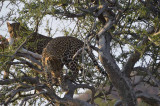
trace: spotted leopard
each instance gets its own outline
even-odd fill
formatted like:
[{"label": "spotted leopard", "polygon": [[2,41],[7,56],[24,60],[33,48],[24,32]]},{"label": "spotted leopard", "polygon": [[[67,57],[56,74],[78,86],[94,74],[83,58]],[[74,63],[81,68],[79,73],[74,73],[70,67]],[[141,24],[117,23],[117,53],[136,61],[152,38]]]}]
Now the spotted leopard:
[{"label": "spotted leopard", "polygon": [[73,55],[81,48],[83,47],[84,43],[80,40],[74,37],[66,36],[62,36],[64,37],[58,37],[53,39],[47,44],[46,48],[44,48],[42,55],[42,61],[43,65],[46,69],[46,76],[50,85],[52,85],[53,81],[56,84],[61,84],[63,83],[65,79],[63,75],[62,69],[64,65],[69,69],[72,71],[72,75],[68,77],[71,80],[76,80],[74,79],[78,77],[77,76],[79,71],[78,67],[78,63],[77,59],[72,59]]},{"label": "spotted leopard", "polygon": [[[43,50],[50,40],[52,40],[52,37],[48,37],[37,33],[35,32],[33,32],[22,26],[21,26],[19,22],[17,22],[11,23],[7,22],[8,31],[10,35],[10,37],[11,38],[7,39],[2,36],[0,36],[0,49],[1,47],[4,52],[4,49],[11,45],[14,47],[14,46],[18,46],[17,47],[21,44],[14,44],[16,43],[23,39],[25,40],[27,36],[31,35],[32,33],[32,36],[28,39],[26,43],[23,47],[24,48],[28,51],[30,51],[34,53],[37,53],[41,55]],[[9,75],[7,71],[5,71],[5,74],[8,75],[4,77],[4,79],[9,77],[7,76]]]},{"label": "spotted leopard", "polygon": [[35,53],[42,54],[42,50],[43,50],[50,40],[52,40],[52,37],[48,37],[35,32],[33,32],[24,27],[20,25],[21,24],[17,22],[9,24],[11,23],[7,22],[8,31],[10,35],[10,38],[14,39],[15,41],[14,43],[21,39],[25,38],[30,35],[32,34],[32,36],[28,39],[26,44],[23,47],[26,49]]},{"label": "spotted leopard", "polygon": [[[66,78],[72,80],[70,81],[75,81],[76,77],[77,78],[79,71],[78,60],[80,56],[75,56],[77,57],[73,59],[73,57],[77,52],[79,50],[84,47],[84,42],[74,37],[68,36],[64,36],[62,37],[58,37],[51,40],[43,50],[42,55],[42,62],[44,69],[46,73],[46,79],[48,80],[48,84],[51,86],[54,84],[63,86],[65,83]],[[93,53],[89,52],[91,53],[88,52],[91,59],[92,59],[93,63],[96,67],[102,74],[106,74],[98,64],[95,58],[94,57]],[[69,69],[71,70],[71,75],[67,76],[69,75],[64,76],[63,73],[62,69],[64,65]]]}]

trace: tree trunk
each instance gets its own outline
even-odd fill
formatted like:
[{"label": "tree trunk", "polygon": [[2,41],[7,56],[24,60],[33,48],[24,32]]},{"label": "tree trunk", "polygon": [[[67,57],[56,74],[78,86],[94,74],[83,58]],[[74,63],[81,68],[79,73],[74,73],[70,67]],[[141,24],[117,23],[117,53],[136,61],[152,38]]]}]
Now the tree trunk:
[{"label": "tree trunk", "polygon": [[116,88],[122,101],[123,106],[135,106],[137,105],[136,98],[135,94],[131,85],[131,83],[129,79],[122,74],[118,66],[113,58],[110,53],[110,45],[111,37],[110,33],[106,32],[104,33],[99,36],[99,58],[101,62],[108,74],[109,78],[112,83]]}]

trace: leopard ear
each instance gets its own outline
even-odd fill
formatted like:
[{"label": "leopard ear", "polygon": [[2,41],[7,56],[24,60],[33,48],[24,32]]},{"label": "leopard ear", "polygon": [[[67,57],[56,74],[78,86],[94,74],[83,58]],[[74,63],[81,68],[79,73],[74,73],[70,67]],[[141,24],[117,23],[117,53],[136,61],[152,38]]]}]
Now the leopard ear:
[{"label": "leopard ear", "polygon": [[10,27],[11,25],[8,21],[7,23],[7,27]]}]

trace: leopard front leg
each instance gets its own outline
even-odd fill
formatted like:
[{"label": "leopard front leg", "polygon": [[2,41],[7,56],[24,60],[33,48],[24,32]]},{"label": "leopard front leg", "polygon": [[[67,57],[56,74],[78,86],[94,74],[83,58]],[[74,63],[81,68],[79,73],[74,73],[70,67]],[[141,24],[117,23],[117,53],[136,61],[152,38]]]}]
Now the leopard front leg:
[{"label": "leopard front leg", "polygon": [[60,80],[59,80],[61,76],[62,74],[63,76],[62,67],[63,69],[63,65],[60,60],[54,59],[50,57],[46,58],[45,59],[45,64],[42,66],[44,66],[45,74],[46,72],[45,76],[47,81],[47,85],[52,88],[53,85],[60,85]]},{"label": "leopard front leg", "polygon": [[77,61],[73,60],[70,60],[72,61],[68,61],[70,62],[65,64],[67,67],[67,68],[71,70],[71,75],[66,75],[66,77],[64,77],[72,81],[75,81],[78,76],[79,71],[78,66],[78,65]]},{"label": "leopard front leg", "polygon": [[69,90],[68,81],[69,80],[73,82],[74,81],[75,81],[78,76],[78,71],[79,73],[78,66],[78,65],[76,61],[72,61],[68,62],[65,64],[67,68],[71,70],[71,72],[72,70],[71,75],[68,75],[64,76],[63,73],[61,74],[59,79],[60,85],[63,91],[68,91]]}]

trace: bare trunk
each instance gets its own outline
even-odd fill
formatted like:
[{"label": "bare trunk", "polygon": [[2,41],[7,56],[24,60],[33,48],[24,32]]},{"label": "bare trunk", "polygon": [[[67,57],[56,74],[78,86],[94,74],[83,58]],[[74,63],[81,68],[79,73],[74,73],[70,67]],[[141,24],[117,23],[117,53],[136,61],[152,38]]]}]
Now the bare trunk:
[{"label": "bare trunk", "polygon": [[132,88],[130,80],[122,74],[118,66],[115,61],[112,57],[110,53],[110,45],[111,37],[110,33],[104,33],[99,36],[99,58],[104,67],[108,74],[109,78],[112,83],[116,88],[122,101],[123,106],[136,106],[137,103],[136,100],[135,94]]}]

